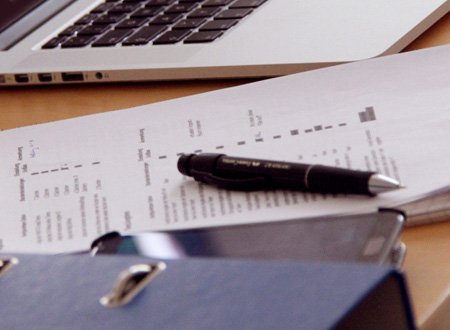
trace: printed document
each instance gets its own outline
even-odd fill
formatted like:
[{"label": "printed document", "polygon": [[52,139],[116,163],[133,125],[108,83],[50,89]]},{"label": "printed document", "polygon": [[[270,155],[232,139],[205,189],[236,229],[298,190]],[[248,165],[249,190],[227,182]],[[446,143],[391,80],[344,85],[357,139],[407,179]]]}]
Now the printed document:
[{"label": "printed document", "polygon": [[[0,251],[56,253],[86,250],[93,239],[109,231],[125,233],[283,220],[287,219],[327,217],[375,210],[379,207],[389,207],[413,200],[448,186],[450,182],[450,80],[450,45],[437,48],[333,67],[259,82],[246,85],[145,106],[0,132],[0,204],[1,208],[0,235]],[[347,168],[376,171],[399,180],[406,188],[374,197],[321,195],[291,191],[233,192],[202,184],[180,174],[176,167],[180,153],[220,152],[236,156],[330,165]]]}]

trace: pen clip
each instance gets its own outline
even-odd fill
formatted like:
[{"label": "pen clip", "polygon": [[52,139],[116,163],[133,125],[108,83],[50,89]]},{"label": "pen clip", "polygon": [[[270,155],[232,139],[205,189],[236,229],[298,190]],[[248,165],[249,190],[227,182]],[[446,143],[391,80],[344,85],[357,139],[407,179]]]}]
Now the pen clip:
[{"label": "pen clip", "polygon": [[224,177],[219,177],[207,172],[197,171],[192,171],[191,174],[194,179],[201,182],[208,184],[215,185],[221,188],[229,190],[249,191],[256,190],[260,190],[267,189],[267,180],[261,176],[257,177],[253,177],[238,179],[234,178],[232,179]]}]

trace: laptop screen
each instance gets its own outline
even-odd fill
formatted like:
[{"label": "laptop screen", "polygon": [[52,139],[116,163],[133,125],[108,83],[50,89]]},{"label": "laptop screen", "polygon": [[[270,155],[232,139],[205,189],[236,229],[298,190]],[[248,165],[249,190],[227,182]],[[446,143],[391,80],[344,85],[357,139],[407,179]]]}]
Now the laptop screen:
[{"label": "laptop screen", "polygon": [[0,33],[14,23],[27,14],[33,9],[46,1],[47,0],[3,0],[1,6],[2,8],[0,12]]}]

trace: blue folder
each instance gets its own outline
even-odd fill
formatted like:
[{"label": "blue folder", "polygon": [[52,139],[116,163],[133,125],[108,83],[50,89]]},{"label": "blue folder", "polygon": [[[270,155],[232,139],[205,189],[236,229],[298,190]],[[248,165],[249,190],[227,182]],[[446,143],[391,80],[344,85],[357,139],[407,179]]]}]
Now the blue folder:
[{"label": "blue folder", "polygon": [[[53,256],[31,255],[13,255],[16,259],[1,255],[0,269],[0,324],[3,329],[224,329],[414,329],[414,323],[403,275],[394,269],[379,266],[355,264],[321,264],[290,262],[217,259],[190,259],[166,261],[150,260],[144,257],[112,255],[92,257],[87,255],[63,255]],[[143,275],[140,266],[147,266],[152,276]],[[121,299],[136,288],[133,298]]]}]

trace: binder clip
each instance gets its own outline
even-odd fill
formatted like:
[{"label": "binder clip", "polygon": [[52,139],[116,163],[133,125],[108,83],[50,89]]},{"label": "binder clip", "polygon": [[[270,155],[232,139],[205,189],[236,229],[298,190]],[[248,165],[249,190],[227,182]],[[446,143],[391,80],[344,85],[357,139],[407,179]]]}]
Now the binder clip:
[{"label": "binder clip", "polygon": [[[164,270],[166,269],[166,264],[162,262],[157,262],[155,263],[138,264],[132,266],[120,273],[111,292],[100,299],[100,303],[105,307],[110,308],[114,308],[123,306],[129,303],[152,281]],[[115,253],[117,248],[122,242],[122,236],[117,232],[110,232],[98,238],[91,243],[90,254],[93,256],[106,253]]]},{"label": "binder clip", "polygon": [[9,258],[4,258],[0,259],[0,277],[7,273],[12,267],[13,267],[19,263],[19,260],[16,258],[13,257]]},{"label": "binder clip", "polygon": [[166,268],[166,264],[162,262],[156,262],[158,263],[140,264],[131,266],[127,269],[119,274],[117,281],[111,292],[100,299],[100,302],[104,307],[113,308],[124,306],[130,302],[157,276]]}]

